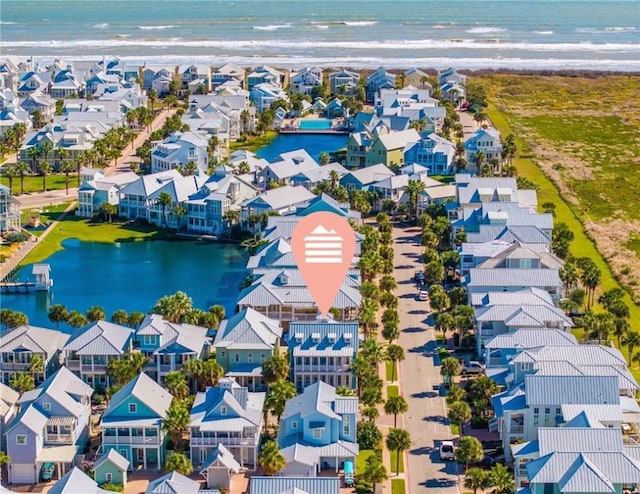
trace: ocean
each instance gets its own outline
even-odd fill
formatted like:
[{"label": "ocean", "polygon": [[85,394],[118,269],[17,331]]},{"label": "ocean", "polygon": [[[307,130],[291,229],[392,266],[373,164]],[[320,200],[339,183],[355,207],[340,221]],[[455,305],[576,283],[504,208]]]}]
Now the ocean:
[{"label": "ocean", "polygon": [[63,57],[70,60],[80,60],[116,57],[126,61],[158,65],[235,63],[244,66],[267,64],[293,69],[307,66],[367,68],[382,66],[389,68],[443,68],[451,66],[461,69],[521,69],[532,70],[579,69],[640,72],[640,0],[634,0],[411,0],[119,0],[105,1],[83,0],[2,0],[0,8],[0,55],[31,56],[44,62]]}]

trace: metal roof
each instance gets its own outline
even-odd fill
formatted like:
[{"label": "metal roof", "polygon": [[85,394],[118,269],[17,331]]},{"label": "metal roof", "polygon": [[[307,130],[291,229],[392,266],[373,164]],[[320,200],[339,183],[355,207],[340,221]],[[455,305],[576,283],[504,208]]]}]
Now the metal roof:
[{"label": "metal roof", "polygon": [[[155,381],[142,372],[137,377],[130,381],[114,394],[110,401],[108,406],[103,415],[103,420],[111,415],[118,407],[123,402],[134,396],[157,414],[158,418],[165,418],[173,398],[171,394]],[[113,417],[117,419],[121,419],[124,417]],[[131,418],[135,418],[134,414]]]},{"label": "metal roof", "polygon": [[623,447],[622,434],[620,428],[599,428],[577,427],[540,427],[538,430],[538,437],[540,457],[552,452],[606,452],[623,451]]},{"label": "metal roof", "polygon": [[297,488],[310,494],[340,494],[340,479],[336,477],[316,477],[312,478],[306,477],[268,477],[254,476],[250,477],[249,490],[252,494],[282,494],[291,489]]},{"label": "metal roof", "polygon": [[247,307],[238,313],[222,321],[214,339],[213,346],[217,348],[221,347],[239,349],[262,349],[269,350],[273,349],[276,343],[282,336],[283,329],[279,321],[268,318],[250,307]]},{"label": "metal roof", "polygon": [[519,269],[503,268],[491,269],[473,268],[469,270],[469,281],[466,286],[473,287],[543,287],[557,287],[562,286],[558,269]]},{"label": "metal roof", "polygon": [[157,479],[150,481],[144,494],[198,494],[200,487],[200,483],[182,475],[174,471]]},{"label": "metal roof", "polygon": [[128,459],[119,454],[116,449],[110,449],[107,453],[103,454],[94,464],[91,471],[95,471],[99,466],[108,461],[115,465],[118,468],[123,471],[126,471],[128,468],[130,463]]},{"label": "metal roof", "polygon": [[11,352],[18,349],[24,349],[36,353],[44,353],[45,365],[50,357],[60,348],[62,348],[69,338],[69,335],[56,330],[28,325],[22,325],[5,332],[0,337],[0,353]]},{"label": "metal roof", "polygon": [[579,376],[525,375],[524,380],[526,392],[525,397],[528,406],[543,405],[584,404],[614,404],[619,403],[618,379],[614,376]]},{"label": "metal roof", "polygon": [[235,459],[233,455],[224,445],[220,443],[213,450],[210,456],[207,458],[202,466],[200,473],[203,474],[209,467],[213,466],[218,461],[228,469],[237,474],[241,468],[240,464]]},{"label": "metal roof", "polygon": [[79,355],[121,355],[129,349],[129,344],[134,332],[132,328],[127,327],[101,320],[92,323],[75,331],[68,340],[63,349],[66,351],[72,351]]},{"label": "metal roof", "polygon": [[533,329],[527,328],[519,329],[512,333],[503,334],[495,337],[484,343],[485,348],[490,349],[534,348],[549,345],[578,345],[577,339],[569,332],[553,328],[537,328]]}]

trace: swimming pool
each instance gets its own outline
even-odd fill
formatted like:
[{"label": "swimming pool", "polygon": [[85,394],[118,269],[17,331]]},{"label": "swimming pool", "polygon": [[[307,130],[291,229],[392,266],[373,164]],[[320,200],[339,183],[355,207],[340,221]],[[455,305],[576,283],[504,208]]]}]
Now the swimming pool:
[{"label": "swimming pool", "polygon": [[298,127],[301,130],[327,130],[331,129],[332,125],[332,120],[328,119],[300,119]]}]

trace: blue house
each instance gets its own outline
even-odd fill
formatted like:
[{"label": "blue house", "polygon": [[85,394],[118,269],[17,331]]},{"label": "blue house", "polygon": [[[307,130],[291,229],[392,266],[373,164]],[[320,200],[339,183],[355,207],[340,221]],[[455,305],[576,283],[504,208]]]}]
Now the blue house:
[{"label": "blue house", "polygon": [[96,460],[92,470],[94,480],[100,485],[106,483],[126,485],[127,481],[127,471],[131,462],[118,453],[116,449],[111,449]]},{"label": "blue house", "polygon": [[343,468],[346,461],[354,462],[359,450],[356,440],[356,429],[358,409],[358,397],[342,397],[336,394],[336,388],[320,381],[305,388],[303,393],[287,401],[280,423],[277,440],[287,464],[283,471],[283,475],[295,475],[313,477],[322,470],[334,468],[336,472]]},{"label": "blue house", "polygon": [[299,392],[311,384],[321,381],[332,386],[342,386],[353,389],[357,388],[357,378],[351,371],[351,364],[359,348],[359,326],[357,322],[336,322],[330,319],[322,319],[314,322],[291,322],[289,327],[288,344],[290,359],[291,379]]},{"label": "blue house", "polygon": [[179,370],[188,360],[201,358],[206,360],[209,356],[210,342],[207,336],[207,328],[188,324],[174,323],[165,320],[160,314],[148,314],[136,331],[136,341],[134,345],[138,345],[141,352],[148,357],[149,362],[144,369],[147,374],[158,383],[162,384],[167,373]]},{"label": "blue house", "polygon": [[106,453],[111,449],[116,449],[121,456],[130,461],[130,469],[141,467],[145,470],[152,468],[160,470],[164,460],[165,435],[162,429],[162,421],[165,419],[172,400],[172,395],[143,372],[120,389],[112,398],[102,417],[102,451]]},{"label": "blue house", "polygon": [[9,483],[30,484],[38,482],[41,468],[44,463],[52,463],[56,466],[55,476],[59,478],[72,467],[75,457],[84,447],[89,436],[90,401],[93,390],[67,369],[62,367],[35,389],[24,393],[19,400],[20,412],[7,430],[7,453],[11,459],[8,469]]},{"label": "blue house", "polygon": [[242,467],[249,465],[255,468],[257,464],[257,455],[263,421],[263,407],[266,393],[250,393],[247,388],[240,386],[231,378],[221,378],[218,386],[207,388],[205,392],[201,392],[197,394],[191,410],[190,441],[191,459],[194,466],[205,465],[217,446],[221,444],[232,453],[235,459]]}]

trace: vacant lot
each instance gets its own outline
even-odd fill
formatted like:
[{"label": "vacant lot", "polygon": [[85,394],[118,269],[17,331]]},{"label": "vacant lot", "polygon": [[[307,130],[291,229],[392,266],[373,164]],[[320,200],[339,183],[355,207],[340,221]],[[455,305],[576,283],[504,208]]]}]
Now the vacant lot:
[{"label": "vacant lot", "polygon": [[[579,77],[498,74],[479,77],[487,89],[491,104],[490,113],[505,124],[520,138],[519,149],[520,159],[515,163],[523,175],[528,176],[532,164],[537,165],[554,183],[570,206],[572,213],[581,221],[589,236],[596,242],[598,249],[607,259],[617,278],[633,291],[636,302],[640,302],[640,198],[638,181],[640,162],[640,81],[637,76],[611,75],[591,77],[583,76]],[[553,199],[554,191],[542,185],[540,204]],[[577,256],[583,246],[575,245]]]}]

